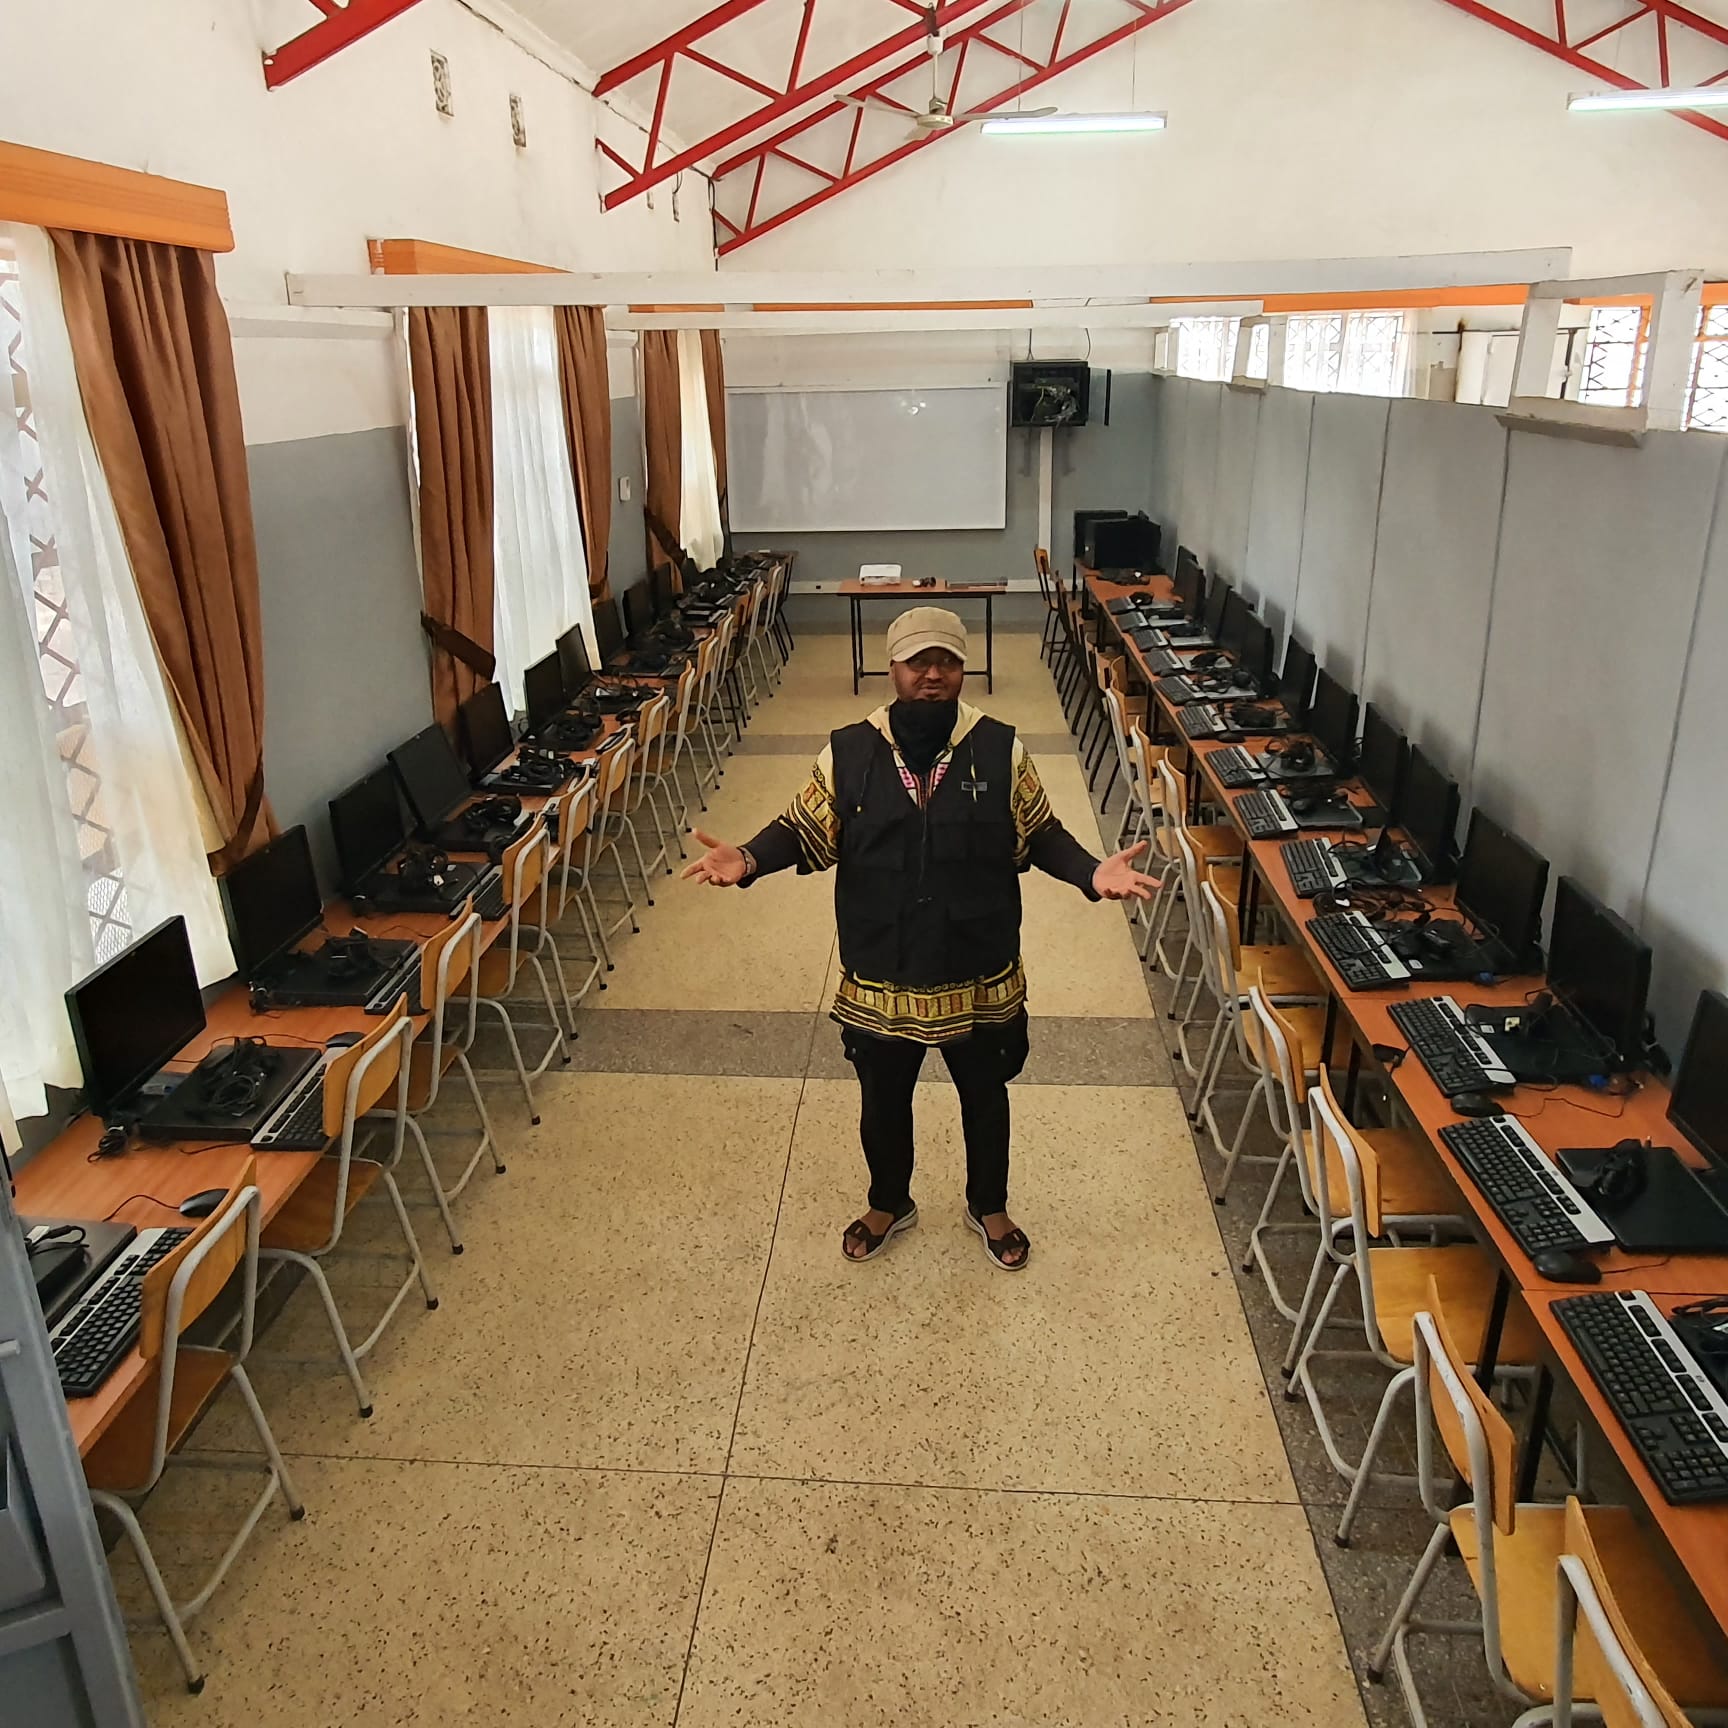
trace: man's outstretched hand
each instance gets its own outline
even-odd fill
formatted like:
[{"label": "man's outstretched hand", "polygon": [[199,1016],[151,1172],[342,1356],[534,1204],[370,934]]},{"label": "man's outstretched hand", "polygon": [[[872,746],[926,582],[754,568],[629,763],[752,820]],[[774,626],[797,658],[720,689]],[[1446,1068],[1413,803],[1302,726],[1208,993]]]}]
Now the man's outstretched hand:
[{"label": "man's outstretched hand", "polygon": [[1149,900],[1159,888],[1158,881],[1133,869],[1131,861],[1146,849],[1147,842],[1141,841],[1105,859],[1094,873],[1092,884],[1094,891],[1107,900],[1124,900],[1130,898]]},{"label": "man's outstretched hand", "polygon": [[748,867],[744,853],[740,848],[718,840],[698,829],[694,831],[695,839],[708,849],[681,873],[683,879],[693,879],[714,886],[732,886],[740,884],[745,878]]}]

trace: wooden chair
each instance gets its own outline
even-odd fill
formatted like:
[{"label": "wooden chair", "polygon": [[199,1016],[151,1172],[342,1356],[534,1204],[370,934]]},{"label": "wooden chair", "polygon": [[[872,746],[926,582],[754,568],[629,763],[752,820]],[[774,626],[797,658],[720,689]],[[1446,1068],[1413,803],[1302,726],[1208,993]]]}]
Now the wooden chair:
[{"label": "wooden chair", "polygon": [[[577,855],[579,842],[585,843],[594,812],[596,780],[589,776],[546,801],[545,818],[549,832],[555,832],[553,863],[547,879],[557,878],[556,902],[550,914],[554,944],[564,935],[570,905],[575,905],[586,951],[583,961],[587,969],[578,987],[566,991],[567,1003],[579,1003],[593,987],[606,988],[604,973],[613,964],[606,944],[598,906]],[[566,950],[558,947],[561,968]]]},{"label": "wooden chair", "polygon": [[[647,903],[653,905],[650,870],[663,866],[669,876],[672,872],[669,855],[671,845],[652,790],[663,783],[663,769],[654,766],[668,747],[672,709],[670,697],[663,693],[644,705],[635,720],[634,773],[628,781],[624,810],[643,879]],[[652,822],[659,848],[645,859],[634,821],[645,807]],[[673,838],[677,837],[678,824],[674,813],[671,826]],[[682,841],[677,842],[683,857]]]},{"label": "wooden chair", "polygon": [[[1164,817],[1159,846],[1175,859],[1174,892],[1170,894],[1151,949],[1154,961],[1175,986],[1170,1019],[1181,1018],[1176,999],[1197,955],[1201,931],[1197,880],[1199,860],[1204,860],[1210,871],[1220,865],[1240,866],[1245,845],[1238,831],[1226,824],[1190,824],[1186,818],[1187,801],[1176,768],[1179,751],[1168,750],[1153,764],[1159,787],[1159,801]],[[1169,922],[1177,903],[1184,909],[1184,939],[1181,951],[1173,961],[1168,954]]]},{"label": "wooden chair", "polygon": [[1051,666],[1061,630],[1061,615],[1056,583],[1052,574],[1049,553],[1045,547],[1035,547],[1034,552],[1035,571],[1045,608],[1045,615],[1040,644],[1040,658]]},{"label": "wooden chair", "polygon": [[[141,1292],[139,1349],[151,1368],[153,1383],[129,1401],[83,1461],[92,1502],[114,1517],[132,1548],[192,1693],[201,1692],[205,1678],[190,1648],[185,1627],[208,1603],[273,1500],[280,1495],[291,1519],[303,1519],[304,1510],[244,1366],[253,1343],[260,1243],[261,1196],[255,1184],[256,1161],[249,1159],[240,1179],[188,1238],[145,1275]],[[262,1453],[265,1485],[199,1590],[181,1602],[174,1601],[134,1510],[155,1488],[187,1435],[230,1384],[244,1404]],[[238,1341],[233,1349],[192,1345],[184,1335],[239,1273]],[[177,1461],[189,1466],[230,1470],[257,1469],[257,1464],[222,1454],[180,1454]]]},{"label": "wooden chair", "polygon": [[[1528,1708],[1519,1724],[1553,1723],[1565,1624],[1561,1617],[1560,1562],[1575,1544],[1589,1547],[1601,1584],[1623,1613],[1626,1640],[1669,1692],[1693,1709],[1728,1706],[1728,1675],[1719,1635],[1674,1581],[1631,1511],[1515,1503],[1515,1436],[1508,1420],[1473,1378],[1456,1340],[1465,1323],[1432,1280],[1412,1322],[1419,1479],[1435,1528],[1368,1666],[1370,1679],[1381,1679],[1389,1663],[1395,1666],[1411,1721],[1424,1728],[1427,1720],[1406,1647],[1412,1634],[1480,1638],[1491,1680],[1504,1697]],[[1482,1606],[1475,1622],[1424,1620],[1415,1611],[1442,1557],[1455,1541]],[[1581,1648],[1571,1676],[1571,1700],[1595,1702],[1607,1676],[1598,1650]],[[1467,1500],[1451,1506],[1448,1480],[1454,1470],[1469,1492]],[[1436,1468],[1435,1432],[1451,1469]]]},{"label": "wooden chair", "polygon": [[[462,1194],[482,1159],[490,1152],[497,1175],[505,1171],[494,1128],[469,1057],[478,1029],[477,977],[482,955],[482,920],[470,900],[448,925],[425,943],[421,956],[422,1000],[429,1000],[430,1021],[427,1031],[411,1048],[407,1131],[414,1140],[453,1252],[460,1255],[464,1248],[451,1213],[451,1203]],[[442,1078],[453,1067],[459,1071],[479,1120],[479,1137],[458,1176],[447,1182],[436,1165],[429,1142],[433,1137],[463,1136],[471,1131],[423,1123],[439,1101]]]},{"label": "wooden chair", "polygon": [[606,923],[595,899],[594,909],[602,941],[627,924],[634,934],[638,929],[634,898],[625,869],[619,840],[624,830],[625,808],[634,760],[634,740],[628,733],[614,733],[597,755],[591,819],[585,837],[581,873],[592,897],[596,868],[609,856],[618,880],[625,907],[610,924]]},{"label": "wooden chair", "polygon": [[[341,1049],[326,1060],[324,1079],[325,1133],[337,1143],[262,1231],[261,1258],[300,1267],[307,1275],[321,1302],[363,1419],[371,1416],[374,1402],[358,1365],[379,1340],[416,1282],[429,1311],[439,1306],[396,1178],[407,1131],[411,1044],[414,1030],[404,995],[359,1043]],[[339,1250],[347,1221],[360,1203],[381,1188],[389,1200],[406,1249],[410,1267],[377,1321],[359,1344],[352,1342],[321,1263]],[[391,1147],[382,1160],[357,1156],[355,1144],[362,1120],[369,1116],[389,1129]]]}]

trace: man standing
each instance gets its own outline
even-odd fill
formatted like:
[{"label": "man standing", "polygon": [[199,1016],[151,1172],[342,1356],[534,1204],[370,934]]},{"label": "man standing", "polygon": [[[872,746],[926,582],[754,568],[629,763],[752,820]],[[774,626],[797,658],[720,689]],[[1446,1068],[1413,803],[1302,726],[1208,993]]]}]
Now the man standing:
[{"label": "man standing", "polygon": [[1020,952],[1020,873],[1032,865],[1079,888],[1089,899],[1149,898],[1157,883],[1130,867],[1143,842],[1100,863],[1056,819],[1027,751],[1009,726],[960,701],[967,649],[966,628],[952,611],[920,606],[898,616],[886,636],[894,703],[834,733],[792,805],[741,848],[696,831],[707,851],[683,873],[711,885],[747,887],[761,876],[791,867],[802,873],[839,867],[835,897],[842,975],[832,1011],[862,1091],[861,1137],[870,1175],[868,1209],[843,1232],[842,1251],[852,1261],[872,1258],[918,1217],[909,1189],[914,1161],[912,1094],[927,1048],[938,1046],[960,1097],[967,1164],[966,1214],[997,1267],[1023,1269],[1031,1244],[1008,1215],[1009,1083],[1028,1057],[1026,987]]}]

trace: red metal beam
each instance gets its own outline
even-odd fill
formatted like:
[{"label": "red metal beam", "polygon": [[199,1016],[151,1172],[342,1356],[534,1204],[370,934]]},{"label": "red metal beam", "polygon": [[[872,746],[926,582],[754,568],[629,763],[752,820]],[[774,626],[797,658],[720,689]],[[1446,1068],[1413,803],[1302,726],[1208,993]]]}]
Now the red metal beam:
[{"label": "red metal beam", "polygon": [[417,4],[419,0],[348,0],[348,5],[339,7],[336,0],[311,0],[323,17],[309,28],[280,47],[262,56],[266,88],[275,89],[327,60]]},{"label": "red metal beam", "polygon": [[[726,219],[727,235],[717,237],[717,252],[727,254],[837,196],[871,176],[952,135],[952,131],[937,131],[913,138],[874,156],[863,156],[858,147],[863,110],[855,110],[842,164],[830,183],[765,215],[761,214],[761,177],[769,156],[787,156],[786,144],[847,109],[847,105],[833,100],[717,166],[712,177],[717,198],[729,176],[747,174],[754,176],[749,206],[742,224]],[[967,111],[994,110],[1186,6],[1191,0],[1114,0],[1134,14],[1116,28],[1064,53],[1059,32],[1053,39],[1050,53],[1010,84],[983,97],[965,99]],[[1012,53],[991,42],[985,32],[1034,4],[1036,0],[1000,0],[990,12],[946,36],[946,46],[964,55],[973,44],[1017,63],[1032,56]],[[847,93],[892,102],[884,88],[927,64],[927,56],[915,54]]]},{"label": "red metal beam", "polygon": [[[1615,89],[1635,90],[1666,86],[1677,47],[1728,49],[1728,27],[1674,0],[1621,0],[1628,8],[1625,16],[1578,39],[1569,35],[1565,0],[1555,0],[1552,30],[1535,29],[1487,0],[1443,0],[1451,6]],[[1653,85],[1587,53],[1585,49],[1613,37],[1617,56],[1624,61],[1629,53],[1625,35],[1630,27],[1648,23],[1654,27],[1653,57],[1657,68],[1657,83]],[[1696,110],[1671,110],[1680,120],[1728,141],[1728,123]],[[1686,77],[1686,84],[1701,86],[1720,82],[1728,73],[1727,65],[1722,71],[1698,78]]]},{"label": "red metal beam", "polygon": [[[908,49],[921,48],[927,39],[926,19],[920,12],[919,19],[837,64],[811,76],[803,76],[803,48],[808,39],[809,14],[819,2],[836,9],[856,4],[856,0],[813,0],[798,19],[790,56],[793,70],[783,91],[773,92],[755,109],[661,162],[653,161],[659,131],[652,137],[640,169],[633,169],[625,183],[603,196],[604,208],[613,209],[791,114],[801,106],[847,84]],[[767,0],[730,0],[600,77],[595,94],[604,95],[641,76],[659,71],[661,104],[675,64],[682,59],[725,74],[750,87],[767,91],[753,76],[723,64],[717,57],[695,49],[695,44],[763,4]],[[981,10],[988,0],[941,0],[934,8],[937,25],[943,28]]]}]

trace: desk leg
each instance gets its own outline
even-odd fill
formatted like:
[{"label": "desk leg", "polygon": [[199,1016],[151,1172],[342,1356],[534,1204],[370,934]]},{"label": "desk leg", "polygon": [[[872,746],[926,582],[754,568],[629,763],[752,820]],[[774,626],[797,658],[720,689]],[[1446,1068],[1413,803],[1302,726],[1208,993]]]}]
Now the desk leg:
[{"label": "desk leg", "polygon": [[1516,1493],[1518,1502],[1527,1504],[1535,1499],[1536,1484],[1545,1444],[1553,1382],[1552,1375],[1546,1364],[1539,1366],[1530,1409],[1521,1439]]},{"label": "desk leg", "polygon": [[1257,921],[1260,893],[1260,877],[1252,853],[1248,853],[1247,860],[1246,902],[1241,916],[1242,940],[1251,946],[1257,941]]},{"label": "desk leg", "polygon": [[855,696],[859,693],[862,669],[862,647],[861,602],[858,596],[851,596],[849,602],[853,692]]},{"label": "desk leg", "polygon": [[1498,1269],[1489,1315],[1477,1352],[1475,1378],[1479,1386],[1487,1392],[1492,1387],[1503,1330],[1511,1293],[1511,1282],[1505,1268]]},{"label": "desk leg", "polygon": [[986,676],[987,692],[993,694],[993,595],[985,594],[986,623]]},{"label": "desk leg", "polygon": [[1346,1119],[1354,1122],[1356,1096],[1361,1070],[1361,1047],[1353,1038],[1351,1042],[1350,1056],[1346,1078],[1344,1096],[1342,1102]]}]

